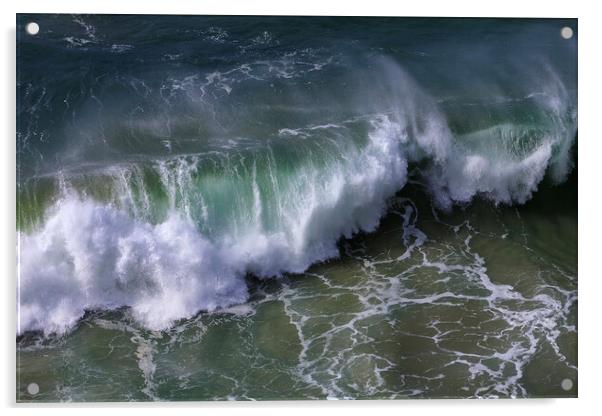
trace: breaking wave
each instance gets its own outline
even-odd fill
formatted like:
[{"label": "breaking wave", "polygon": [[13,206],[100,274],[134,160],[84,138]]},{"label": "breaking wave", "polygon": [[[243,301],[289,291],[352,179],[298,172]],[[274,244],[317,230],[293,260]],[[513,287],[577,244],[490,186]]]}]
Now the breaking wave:
[{"label": "breaking wave", "polygon": [[[128,307],[139,322],[151,329],[165,329],[180,319],[247,301],[246,274],[266,278],[305,271],[311,264],[339,256],[337,241],[359,232],[374,232],[387,209],[389,200],[413,178],[426,185],[435,204],[443,210],[478,196],[503,204],[525,203],[548,173],[553,181],[562,182],[572,167],[570,152],[576,133],[576,114],[563,84],[549,68],[533,91],[513,98],[531,117],[498,117],[501,121],[484,122],[461,128],[454,126],[446,108],[460,104],[438,102],[425,93],[397,63],[382,58],[371,72],[343,76],[354,85],[353,92],[315,90],[315,113],[274,123],[259,140],[234,134],[217,143],[205,141],[202,148],[178,154],[166,154],[76,165],[32,178],[19,196],[21,221],[19,233],[19,333],[38,329],[48,334],[69,331],[87,310]],[[169,96],[171,100],[184,90],[188,100],[192,91],[202,91],[202,99],[228,100],[244,82],[259,83],[248,70],[228,73],[246,77],[226,85],[228,76],[213,73],[199,85],[178,86]],[[276,110],[299,114],[298,107],[307,106],[307,97],[299,97],[299,89],[279,83],[278,103],[291,105],[293,110],[267,109],[258,120],[245,113],[233,121],[233,132],[243,131],[246,124],[267,122]],[[139,137],[148,137],[154,126],[148,121],[134,126]],[[320,112],[320,104],[340,108],[328,117],[309,117]],[[492,113],[504,107],[503,102],[483,103]],[[213,80],[222,95],[209,94]],[[177,121],[172,117],[169,124],[174,130]],[[212,110],[222,108],[213,101]]]}]

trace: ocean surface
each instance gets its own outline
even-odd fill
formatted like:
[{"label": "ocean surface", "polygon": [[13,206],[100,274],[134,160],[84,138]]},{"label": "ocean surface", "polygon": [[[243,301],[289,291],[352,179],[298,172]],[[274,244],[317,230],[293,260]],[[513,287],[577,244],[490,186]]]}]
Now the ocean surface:
[{"label": "ocean surface", "polygon": [[[576,397],[577,385],[577,23],[576,19],[492,19],[67,15],[21,15],[17,15],[17,401],[111,401]],[[28,35],[23,28],[32,20],[41,26],[38,35]],[[574,31],[570,40],[560,35],[566,25]]]}]

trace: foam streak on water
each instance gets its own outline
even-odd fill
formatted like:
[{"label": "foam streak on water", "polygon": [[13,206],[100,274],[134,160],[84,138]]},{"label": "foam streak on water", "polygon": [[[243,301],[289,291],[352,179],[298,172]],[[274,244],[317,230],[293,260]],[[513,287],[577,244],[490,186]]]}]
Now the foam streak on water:
[{"label": "foam streak on water", "polygon": [[[474,231],[469,222],[452,228],[459,244],[430,242],[416,227],[417,207],[409,200],[400,200],[402,207],[398,213],[404,218],[403,240],[406,250],[401,256],[370,261],[362,249],[348,252],[361,266],[361,276],[354,285],[338,284],[321,275],[313,275],[327,288],[329,297],[354,296],[360,304],[358,312],[332,314],[330,326],[316,334],[312,324],[320,315],[308,315],[302,305],[307,298],[292,288],[283,290],[281,297],[291,321],[295,326],[303,348],[299,355],[299,376],[308,384],[317,385],[326,397],[341,398],[363,396],[396,398],[408,396],[432,395],[433,385],[453,384],[453,372],[448,373],[448,368],[459,367],[466,375],[465,384],[467,393],[475,397],[523,397],[528,393],[521,383],[525,367],[546,342],[560,363],[567,361],[557,343],[557,336],[575,331],[567,314],[576,300],[576,292],[556,286],[540,285],[533,296],[525,296],[510,285],[493,283],[488,275],[485,260],[470,246]],[[470,344],[453,347],[455,335],[467,332],[461,317],[458,321],[437,317],[428,320],[426,326],[430,330],[423,334],[400,330],[390,334],[393,341],[400,334],[421,338],[430,345],[425,351],[445,358],[442,363],[433,367],[431,375],[404,373],[399,375],[406,388],[389,390],[381,374],[400,371],[398,357],[391,359],[372,351],[371,346],[383,341],[383,332],[405,325],[400,319],[413,319],[404,315],[404,310],[424,305],[435,310],[440,306],[462,310],[468,303],[477,305],[489,317],[473,329],[479,339],[477,351]],[[422,293],[421,286],[428,288],[431,283],[415,281],[433,268],[440,277],[432,283],[462,282],[461,289]],[[381,265],[412,261],[416,263],[393,277],[380,273]],[[498,331],[485,329],[495,321],[502,329]],[[349,385],[348,372],[361,371],[349,378],[360,381]],[[371,335],[370,326],[387,328]],[[568,368],[576,369],[573,364],[567,363]],[[434,284],[431,290],[443,286]]]}]

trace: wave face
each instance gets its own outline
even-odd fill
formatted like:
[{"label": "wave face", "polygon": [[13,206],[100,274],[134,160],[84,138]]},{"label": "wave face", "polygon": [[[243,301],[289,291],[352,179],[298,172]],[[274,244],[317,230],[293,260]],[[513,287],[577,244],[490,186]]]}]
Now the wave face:
[{"label": "wave face", "polygon": [[[373,37],[338,32],[322,41],[327,20],[313,19],[317,31],[305,41],[278,37],[286,22],[266,19],[266,31],[251,37],[234,29],[249,23],[231,18],[232,28],[197,30],[185,25],[173,41],[171,32],[160,46],[140,42],[120,43],[120,37],[136,40],[135,35],[113,30],[115,40],[96,26],[83,25],[80,39],[49,32],[46,59],[52,63],[68,47],[57,77],[44,75],[32,61],[41,45],[24,43],[20,51],[21,75],[18,87],[18,143],[19,333],[34,330],[59,334],[71,329],[87,310],[129,307],[136,319],[150,329],[165,329],[182,318],[244,302],[248,296],[245,275],[267,278],[305,271],[312,264],[339,256],[338,239],[375,230],[388,208],[388,201],[409,182],[424,184],[437,207],[445,210],[479,196],[500,204],[526,203],[545,176],[561,183],[572,169],[571,149],[576,135],[575,73],[562,65],[576,54],[575,44],[537,41],[552,25],[512,31],[516,47],[508,51],[506,38],[479,44],[451,22],[435,33],[438,43],[417,35],[410,44],[398,27],[386,36],[376,29]],[[455,31],[460,47],[444,42],[445,31]],[[97,66],[81,66],[90,55],[102,57]]]}]

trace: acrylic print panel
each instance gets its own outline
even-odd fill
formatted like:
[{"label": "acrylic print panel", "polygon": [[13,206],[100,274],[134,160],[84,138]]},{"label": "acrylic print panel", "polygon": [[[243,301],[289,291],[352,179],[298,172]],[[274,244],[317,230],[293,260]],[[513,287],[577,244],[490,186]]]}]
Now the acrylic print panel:
[{"label": "acrylic print panel", "polygon": [[91,401],[469,398],[575,397],[577,393],[577,78],[577,21],[573,19],[485,19],[319,17],[85,15],[17,15],[17,220],[18,242],[17,402]]}]

